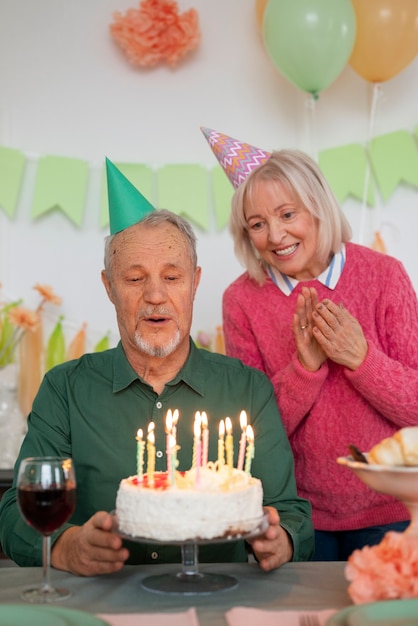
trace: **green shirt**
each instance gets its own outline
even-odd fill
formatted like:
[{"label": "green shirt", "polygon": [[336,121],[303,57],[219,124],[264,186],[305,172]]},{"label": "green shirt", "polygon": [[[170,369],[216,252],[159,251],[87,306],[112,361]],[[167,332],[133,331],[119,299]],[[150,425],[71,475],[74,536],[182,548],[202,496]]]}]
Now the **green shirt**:
[{"label": "green shirt", "polygon": [[[239,419],[241,410],[245,410],[255,433],[255,454],[250,472],[263,481],[264,505],[271,505],[279,511],[282,525],[292,537],[294,548],[294,560],[308,560],[313,552],[313,532],[309,503],[297,496],[292,452],[280,417],[271,383],[262,372],[243,365],[241,361],[198,349],[191,340],[190,354],[184,366],[159,395],[137,375],[127,360],[121,344],[112,350],[91,354],[55,367],[46,374],[34,402],[28,421],[28,430],[15,466],[17,471],[20,459],[31,456],[50,455],[72,456],[76,472],[77,486],[77,506],[70,523],[81,525],[99,510],[112,511],[115,507],[116,492],[121,479],[136,473],[136,434],[139,427],[146,435],[149,422],[154,420],[157,452],[156,470],[166,470],[165,437],[165,416],[169,408],[179,410],[177,434],[179,470],[190,469],[192,458],[193,425],[196,411],[205,411],[208,417],[210,437],[208,459],[216,461],[219,421],[229,415],[233,424],[235,466],[241,430]],[[6,554],[21,566],[41,565],[42,560],[41,536],[21,519],[16,500],[16,490],[14,486],[4,494],[0,504],[0,542]],[[128,543],[131,550],[130,563],[143,563],[180,561],[180,546]],[[199,546],[199,561],[245,561],[247,557],[244,541]],[[69,523],[52,536],[54,541]]]}]

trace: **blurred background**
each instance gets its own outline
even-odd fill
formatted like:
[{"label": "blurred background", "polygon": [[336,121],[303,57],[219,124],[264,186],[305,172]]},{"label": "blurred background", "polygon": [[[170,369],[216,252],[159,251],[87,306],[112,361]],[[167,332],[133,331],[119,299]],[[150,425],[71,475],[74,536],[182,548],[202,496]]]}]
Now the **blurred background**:
[{"label": "blurred background", "polygon": [[[188,196],[186,215],[192,222],[198,238],[198,255],[203,274],[195,306],[193,336],[202,330],[213,338],[221,321],[221,297],[226,286],[243,271],[235,258],[227,226],[230,186],[214,188],[212,175],[217,162],[199,128],[207,126],[265,150],[295,148],[307,151],[326,165],[353,229],[354,240],[369,246],[378,245],[403,262],[417,289],[418,175],[417,155],[418,107],[417,15],[408,17],[409,33],[405,33],[404,11],[411,11],[416,2],[377,0],[361,3],[376,11],[376,17],[365,12],[354,18],[357,0],[303,0],[299,2],[239,0],[178,0],[178,13],[196,9],[201,37],[199,45],[172,67],[165,62],[147,68],[132,64],[109,31],[115,15],[141,6],[131,0],[0,0],[0,146],[6,149],[0,160],[0,263],[1,301],[22,297],[27,306],[36,305],[35,283],[49,284],[62,298],[62,305],[45,313],[52,329],[60,314],[68,341],[85,322],[88,350],[109,331],[112,344],[118,340],[113,307],[108,301],[99,276],[103,265],[103,241],[109,230],[103,222],[103,167],[105,155],[115,163],[142,164],[151,169],[150,200],[157,206],[181,211],[182,197]],[[48,198],[48,179],[40,182],[40,164],[47,157],[80,161],[87,172],[81,212],[73,204],[62,211],[62,199],[38,200],[40,186]],[[357,176],[357,192],[340,179],[355,169],[355,152],[365,153],[372,140],[389,139],[381,172],[392,173],[391,147],[399,149],[410,180],[400,178],[384,191],[370,171]],[[10,184],[9,149],[25,157],[15,206],[7,206],[2,191]],[[348,62],[360,35],[378,47],[383,73],[375,75],[368,65],[371,50],[359,49],[355,68]],[[363,175],[368,177],[374,197],[371,206],[362,197]],[[160,180],[160,171],[171,165],[183,165],[185,177],[177,179],[175,170]],[[386,23],[379,10],[389,8]],[[379,164],[379,145],[377,141],[375,157]],[[71,197],[71,176],[66,194]],[[373,37],[367,37],[367,27],[372,28]],[[214,189],[223,192],[215,198]],[[294,14],[298,5],[302,15]]]}]

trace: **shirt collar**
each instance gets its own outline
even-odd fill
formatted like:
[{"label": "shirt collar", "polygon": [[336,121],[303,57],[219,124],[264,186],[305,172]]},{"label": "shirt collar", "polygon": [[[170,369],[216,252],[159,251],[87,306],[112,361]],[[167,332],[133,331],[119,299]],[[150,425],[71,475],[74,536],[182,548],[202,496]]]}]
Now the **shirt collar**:
[{"label": "shirt collar", "polygon": [[[204,368],[202,365],[202,356],[200,351],[195,345],[190,337],[190,353],[185,363],[173,380],[167,383],[167,385],[175,385],[183,381],[197,392],[202,395],[204,394],[204,385],[205,381]],[[138,375],[129,363],[120,341],[115,349],[113,371],[113,391],[114,393],[122,390],[129,386],[133,381],[139,379]]]},{"label": "shirt collar", "polygon": [[[346,254],[345,244],[342,244],[341,250],[334,254],[329,265],[316,279],[322,284],[328,288],[334,290],[341,276],[345,264]],[[282,291],[284,295],[290,295],[299,282],[301,282],[282,273],[272,266],[268,266],[267,271],[274,284]]]}]

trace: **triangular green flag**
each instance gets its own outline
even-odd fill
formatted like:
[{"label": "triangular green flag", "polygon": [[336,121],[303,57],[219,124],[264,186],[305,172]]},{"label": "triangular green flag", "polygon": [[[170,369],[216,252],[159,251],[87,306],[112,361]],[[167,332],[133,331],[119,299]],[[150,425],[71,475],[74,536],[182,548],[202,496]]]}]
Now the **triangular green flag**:
[{"label": "triangular green flag", "polygon": [[0,147],[0,206],[9,217],[13,217],[16,211],[18,198],[21,186],[25,164],[25,156],[18,150],[5,147]]},{"label": "triangular green flag", "polygon": [[[318,163],[323,173],[338,200],[341,204],[347,197],[351,195],[362,201],[364,196],[364,190],[367,178],[367,169],[371,167],[368,162],[365,149],[359,144],[351,144],[346,146],[320,151],[318,158]],[[371,185],[371,178],[369,174],[368,180],[367,199],[367,204],[373,207],[375,203],[373,189]]]},{"label": "triangular green flag", "polygon": [[211,182],[212,196],[216,219],[216,225],[218,230],[222,230],[227,225],[231,211],[231,202],[234,191],[234,189],[231,185],[229,180],[225,175],[224,171],[221,166],[217,166],[212,169],[211,176]]},{"label": "triangular green flag", "polygon": [[398,131],[378,137],[372,140],[370,148],[370,156],[373,169],[379,187],[384,200],[387,200],[401,181],[404,181],[418,187],[418,152],[413,137],[409,132],[403,131]]},{"label": "triangular green flag", "polygon": [[199,165],[175,164],[164,166],[157,171],[157,182],[158,206],[161,208],[166,208],[180,215],[186,216],[203,230],[208,230],[209,224],[207,182],[207,169]]},{"label": "triangular green flag", "polygon": [[60,210],[79,227],[82,221],[88,178],[88,163],[82,160],[58,156],[46,156],[39,159],[31,211],[31,217],[36,218],[52,210]]},{"label": "triangular green flag", "polygon": [[149,213],[156,209],[115,165],[110,160],[106,158],[106,165],[110,229],[112,235],[125,229],[131,226],[139,221]]}]

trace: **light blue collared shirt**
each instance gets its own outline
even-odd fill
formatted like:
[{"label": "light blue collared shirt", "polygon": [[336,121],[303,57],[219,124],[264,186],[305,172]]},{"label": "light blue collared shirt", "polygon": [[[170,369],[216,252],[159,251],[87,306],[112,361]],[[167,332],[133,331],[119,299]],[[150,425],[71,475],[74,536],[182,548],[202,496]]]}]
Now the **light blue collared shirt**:
[{"label": "light blue collared shirt", "polygon": [[[341,250],[333,256],[329,265],[316,279],[331,290],[334,290],[341,276],[345,264],[346,254],[345,244],[342,244]],[[286,295],[289,296],[300,281],[284,274],[271,266],[268,266],[267,270],[270,277],[276,286]]]}]

